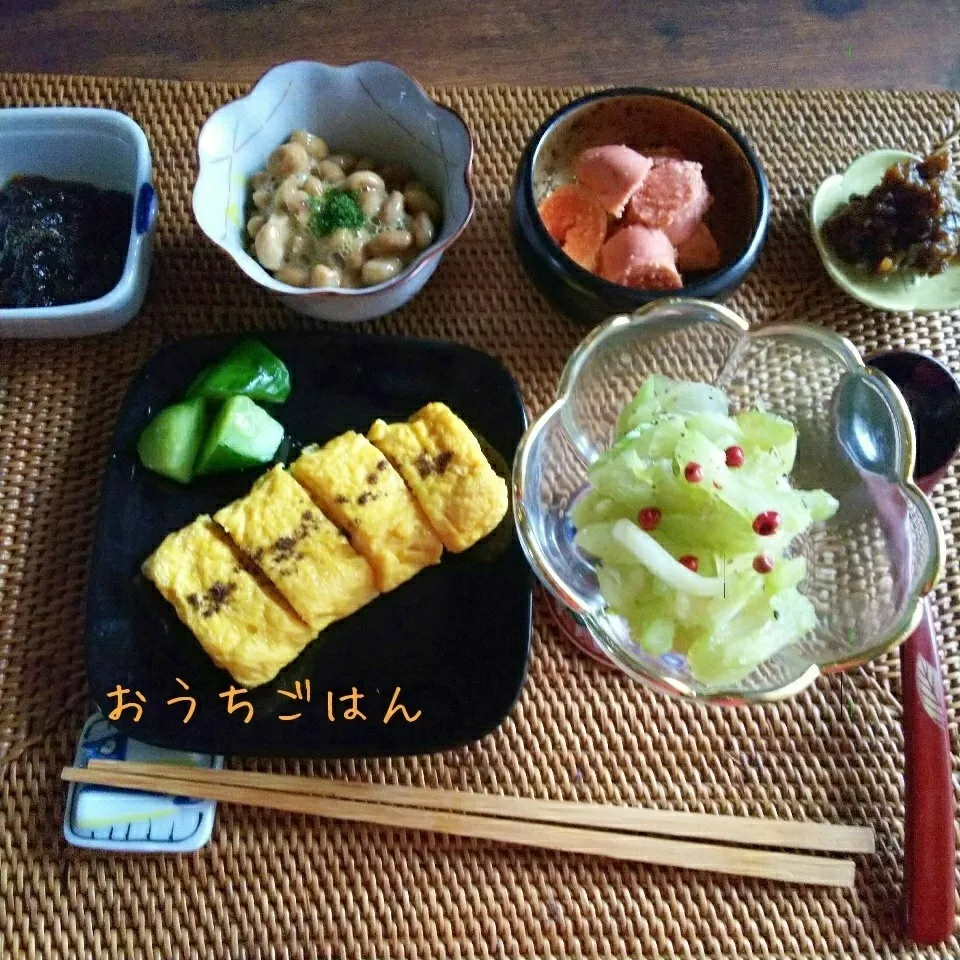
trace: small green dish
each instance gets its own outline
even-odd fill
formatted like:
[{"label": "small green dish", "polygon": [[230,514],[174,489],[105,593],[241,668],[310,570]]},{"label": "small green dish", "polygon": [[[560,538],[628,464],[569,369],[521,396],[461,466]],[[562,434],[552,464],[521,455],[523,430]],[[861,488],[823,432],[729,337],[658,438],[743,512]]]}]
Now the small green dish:
[{"label": "small green dish", "polygon": [[865,194],[880,183],[885,172],[893,165],[906,159],[917,159],[913,154],[899,150],[877,150],[864,155],[852,163],[844,173],[830,176],[820,185],[813,198],[810,215],[813,239],[825,268],[835,283],[851,296],[869,306],[886,311],[949,310],[960,308],[960,264],[952,264],[941,274],[931,277],[913,275],[878,278],[861,269],[842,262],[828,249],[821,236],[821,228],[826,219],[855,193]]}]

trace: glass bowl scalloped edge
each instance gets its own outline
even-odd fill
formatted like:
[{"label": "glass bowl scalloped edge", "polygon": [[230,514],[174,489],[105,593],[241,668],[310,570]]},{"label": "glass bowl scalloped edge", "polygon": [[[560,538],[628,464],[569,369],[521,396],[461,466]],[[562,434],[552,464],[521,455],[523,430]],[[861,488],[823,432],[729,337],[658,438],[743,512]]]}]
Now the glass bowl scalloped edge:
[{"label": "glass bowl scalloped edge", "polygon": [[[741,706],[785,700],[802,692],[822,674],[842,673],[856,668],[893,649],[906,640],[919,624],[926,595],[933,589],[944,573],[945,541],[943,531],[932,504],[912,480],[915,457],[915,436],[908,406],[898,388],[883,374],[867,366],[855,346],[849,340],[827,329],[801,323],[764,326],[752,331],[746,321],[732,310],[718,303],[670,297],[644,306],[629,315],[614,316],[591,331],[572,353],[561,375],[555,400],[530,425],[517,449],[512,476],[515,520],[523,550],[544,589],[580,618],[601,650],[625,674],[660,692],[684,699],[726,706]],[[580,603],[548,560],[543,549],[534,536],[526,512],[524,495],[531,466],[531,453],[540,435],[555,418],[561,417],[577,379],[592,354],[608,335],[625,327],[648,323],[652,314],[674,307],[702,307],[714,313],[718,322],[745,337],[783,333],[812,340],[832,351],[850,371],[860,373],[878,385],[889,402],[904,441],[899,461],[893,465],[898,485],[919,510],[930,539],[930,551],[921,584],[892,630],[873,645],[851,656],[811,663],[804,671],[781,685],[757,691],[721,688],[700,690],[676,678],[656,675],[634,660],[597,625],[603,614]]]}]

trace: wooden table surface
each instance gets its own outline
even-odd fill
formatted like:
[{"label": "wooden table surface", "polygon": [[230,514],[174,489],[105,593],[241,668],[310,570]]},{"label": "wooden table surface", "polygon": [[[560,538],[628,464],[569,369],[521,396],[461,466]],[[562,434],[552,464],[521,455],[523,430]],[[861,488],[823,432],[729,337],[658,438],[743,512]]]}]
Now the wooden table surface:
[{"label": "wooden table surface", "polygon": [[242,81],[253,81],[272,64],[301,57],[342,64],[362,59],[390,59],[425,83],[616,84],[738,86],[960,88],[960,0],[719,0],[648,3],[624,0],[349,0],[7,0],[0,0],[0,70]]}]

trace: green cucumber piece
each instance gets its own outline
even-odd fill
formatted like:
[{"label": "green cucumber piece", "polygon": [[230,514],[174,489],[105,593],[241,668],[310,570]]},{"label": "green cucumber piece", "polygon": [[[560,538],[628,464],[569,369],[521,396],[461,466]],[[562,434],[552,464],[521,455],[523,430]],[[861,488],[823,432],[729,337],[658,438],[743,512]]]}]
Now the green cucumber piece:
[{"label": "green cucumber piece", "polygon": [[188,398],[201,397],[211,400],[225,400],[233,396],[243,395],[262,403],[283,403],[289,396],[292,387],[289,372],[284,362],[258,340],[248,339],[237,344],[217,363],[204,369],[189,387],[186,394]]},{"label": "green cucumber piece", "polygon": [[202,475],[239,470],[271,462],[284,436],[284,427],[247,396],[235,396],[225,401],[216,416],[196,461],[196,475]]},{"label": "green cucumber piece", "polygon": [[190,483],[194,475],[194,465],[205,434],[206,422],[205,405],[202,399],[194,399],[175,404],[162,409],[141,433],[137,446],[138,454],[143,465],[152,471],[184,484]]}]

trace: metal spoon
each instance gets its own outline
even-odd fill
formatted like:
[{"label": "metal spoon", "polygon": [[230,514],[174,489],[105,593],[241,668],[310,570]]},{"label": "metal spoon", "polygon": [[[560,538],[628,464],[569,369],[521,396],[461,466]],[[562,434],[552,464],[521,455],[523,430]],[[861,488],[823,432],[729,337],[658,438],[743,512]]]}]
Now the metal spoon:
[{"label": "metal spoon", "polygon": [[[928,600],[919,626],[900,648],[905,756],[905,815],[904,908],[906,936],[919,945],[936,945],[953,934],[955,922],[956,850],[951,748],[947,724],[947,709],[934,624]],[[889,351],[868,358],[868,364],[884,373],[897,385],[909,407],[914,424],[917,450],[914,481],[923,492],[928,494],[943,477],[960,448],[960,386],[946,367],[930,357],[909,351]]]}]

